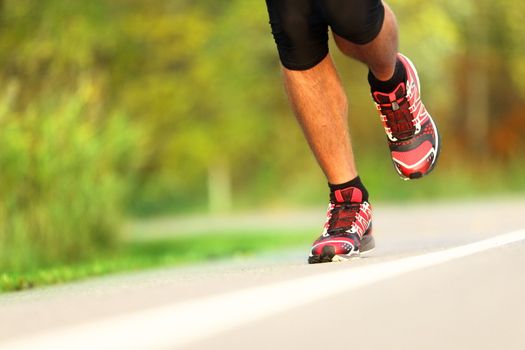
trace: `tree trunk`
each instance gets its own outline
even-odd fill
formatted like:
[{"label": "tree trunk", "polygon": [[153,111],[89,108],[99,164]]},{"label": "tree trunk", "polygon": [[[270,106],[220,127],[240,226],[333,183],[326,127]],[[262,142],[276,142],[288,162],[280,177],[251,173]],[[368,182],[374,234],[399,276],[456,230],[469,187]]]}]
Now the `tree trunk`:
[{"label": "tree trunk", "polygon": [[466,116],[466,128],[468,139],[468,145],[472,153],[485,155],[487,149],[487,142],[489,130],[490,116],[490,85],[488,68],[487,64],[488,60],[488,52],[487,48],[488,34],[488,28],[489,24],[485,10],[484,1],[475,1],[475,15],[470,17],[467,30],[468,32],[467,59],[469,63],[469,70],[467,73]]},{"label": "tree trunk", "polygon": [[208,199],[209,209],[211,213],[225,213],[230,211],[232,205],[231,184],[230,173],[228,163],[224,160],[219,160],[209,165],[208,172]]}]

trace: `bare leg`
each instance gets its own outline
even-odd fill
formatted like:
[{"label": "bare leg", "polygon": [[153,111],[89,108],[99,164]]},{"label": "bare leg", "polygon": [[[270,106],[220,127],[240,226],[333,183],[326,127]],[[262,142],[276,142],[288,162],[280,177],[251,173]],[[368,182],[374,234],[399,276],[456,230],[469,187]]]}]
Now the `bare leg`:
[{"label": "bare leg", "polygon": [[[330,183],[334,184],[347,182],[357,176],[357,172],[348,129],[348,105],[346,96],[331,57],[327,56],[323,61],[313,68],[303,71],[294,71],[283,68],[285,86],[290,102],[307,140],[317,160]],[[381,80],[387,80],[391,78],[394,72],[398,47],[398,36],[396,19],[389,6],[385,4],[385,18],[381,31],[373,41],[364,45],[356,45],[334,34],[334,38],[340,50],[346,55],[356,59],[368,65],[374,75]]]},{"label": "bare leg", "polygon": [[373,41],[364,45],[360,45],[354,44],[341,37],[334,34],[335,41],[340,50],[346,55],[356,59],[368,65],[369,68],[377,79],[386,81],[393,76],[396,62],[396,56],[398,52],[398,37],[397,22],[393,13],[386,3],[383,3],[385,10],[385,17],[381,31]]},{"label": "bare leg", "polygon": [[347,117],[348,105],[346,96],[331,57],[328,55],[323,61],[313,68],[303,71],[296,71],[283,68],[285,86],[290,102],[307,140],[317,160],[330,183],[337,184],[346,182],[356,177],[357,173],[349,135]]}]

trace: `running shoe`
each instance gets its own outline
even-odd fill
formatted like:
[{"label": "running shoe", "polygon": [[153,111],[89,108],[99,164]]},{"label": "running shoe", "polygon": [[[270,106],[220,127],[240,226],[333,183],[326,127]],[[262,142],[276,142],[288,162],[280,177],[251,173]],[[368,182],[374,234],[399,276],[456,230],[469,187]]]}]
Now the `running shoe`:
[{"label": "running shoe", "polygon": [[381,120],[387,136],[390,151],[394,166],[402,179],[406,180],[419,178],[431,172],[435,166],[439,153],[440,144],[438,131],[434,122],[421,100],[419,78],[413,63],[405,56],[398,54],[399,59],[406,69],[407,81],[400,83],[390,94],[376,91],[372,92],[373,99],[380,114]]},{"label": "running shoe", "polygon": [[372,210],[371,206],[367,201],[363,201],[363,196],[360,189],[353,187],[349,187],[344,189],[335,191],[331,194],[327,214],[327,218],[322,235],[313,244],[308,261],[310,263],[317,263],[343,261],[359,256],[363,252],[371,250],[375,245],[372,235],[372,222],[371,224]]}]

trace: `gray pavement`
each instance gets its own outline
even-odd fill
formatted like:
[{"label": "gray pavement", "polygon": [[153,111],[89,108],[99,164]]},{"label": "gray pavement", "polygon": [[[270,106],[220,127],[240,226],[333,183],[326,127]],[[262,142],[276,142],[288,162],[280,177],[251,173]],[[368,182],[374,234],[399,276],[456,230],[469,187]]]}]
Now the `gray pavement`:
[{"label": "gray pavement", "polygon": [[521,243],[423,270],[380,282],[373,285],[334,296],[322,301],[257,321],[200,342],[187,348],[192,350],[213,348],[220,344],[220,349],[320,349],[327,348],[374,349],[511,349],[520,350],[525,349],[525,304],[522,299],[525,292],[525,244]]},{"label": "gray pavement", "polygon": [[[337,346],[367,349],[525,349],[525,305],[522,301],[525,290],[525,245],[522,241],[371,284],[253,321],[234,329],[194,342],[187,349],[263,349],[273,348],[305,349]],[[85,324],[110,317],[192,300],[301,278],[372,265],[449,248],[525,228],[525,200],[491,200],[475,202],[422,204],[415,206],[380,205],[375,208],[374,223],[377,248],[371,256],[346,263],[309,266],[305,263],[308,247],[262,255],[252,259],[227,261],[182,268],[159,270],[94,279],[84,282],[0,296],[0,350],[5,339],[21,339],[50,330]],[[298,220],[309,230],[308,219],[320,227],[322,214],[314,210],[287,216],[292,220]],[[261,226],[292,225],[278,214],[276,219],[263,220]],[[166,221],[174,233],[173,226],[188,224]],[[317,232],[309,232],[313,239]],[[406,229],[415,225],[418,229]]]}]

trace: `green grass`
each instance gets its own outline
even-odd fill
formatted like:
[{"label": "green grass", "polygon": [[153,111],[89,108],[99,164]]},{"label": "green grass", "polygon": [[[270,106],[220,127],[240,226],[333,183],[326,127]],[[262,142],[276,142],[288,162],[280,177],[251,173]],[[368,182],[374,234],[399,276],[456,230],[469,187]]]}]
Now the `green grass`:
[{"label": "green grass", "polygon": [[104,254],[94,259],[75,264],[48,266],[25,271],[0,273],[0,292],[15,291],[84,279],[90,277],[106,275],[113,273],[159,267],[173,266],[236,257],[247,256],[266,251],[295,247],[303,245],[308,246],[312,237],[306,234],[297,232],[253,232],[245,233],[238,232],[234,233],[224,233],[204,234],[160,240],[139,242],[126,242],[117,252]]}]

